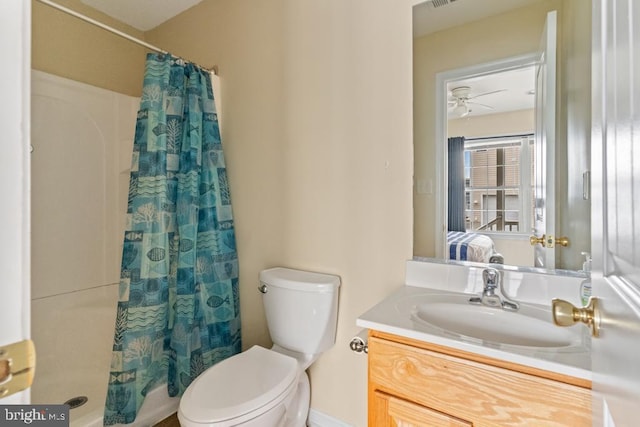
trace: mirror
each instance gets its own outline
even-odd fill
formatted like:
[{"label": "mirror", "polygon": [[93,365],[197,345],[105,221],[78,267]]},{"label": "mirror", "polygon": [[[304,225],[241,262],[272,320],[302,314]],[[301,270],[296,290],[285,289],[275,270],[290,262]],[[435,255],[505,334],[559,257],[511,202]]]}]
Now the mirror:
[{"label": "mirror", "polygon": [[[480,118],[476,113],[486,108],[468,103],[472,100],[494,108],[492,96],[517,89],[507,86],[507,75],[495,75],[506,70],[526,72],[536,59],[547,15],[550,10],[562,10],[558,15],[557,89],[554,116],[556,147],[549,151],[555,185],[551,189],[552,198],[547,205],[554,205],[552,227],[557,237],[568,236],[569,246],[555,245],[554,269],[583,270],[584,252],[590,252],[590,207],[588,189],[590,110],[590,8],[567,2],[496,0],[485,6],[496,6],[498,14],[478,16],[471,8],[473,0],[458,0],[454,3],[438,7],[431,1],[414,6],[414,256],[450,259],[445,240],[448,220],[447,136],[463,136],[472,142],[464,158],[467,166],[465,232],[474,231],[489,238],[507,265],[534,267],[534,248],[529,242],[535,217],[532,209],[539,205],[526,191],[537,192],[534,177],[519,169],[519,176],[525,178],[519,181],[518,209],[513,209],[513,186],[501,189],[485,183],[484,196],[469,190],[471,156],[490,156],[494,164],[491,170],[484,169],[482,173],[503,171],[503,180],[507,184],[514,174],[513,153],[517,150],[519,162],[535,156],[535,144],[531,145],[533,107],[510,112],[485,110],[484,121],[494,123],[493,128],[476,128]],[[468,22],[431,32],[422,30],[426,15],[437,24],[425,25],[429,29],[455,15],[464,17]],[[448,126],[438,122],[439,116],[445,124],[447,115],[455,111],[459,117],[450,119]],[[527,115],[525,127],[517,125],[517,114]],[[502,83],[503,87],[484,86],[492,78]],[[510,195],[496,205],[496,192]],[[501,167],[495,165],[496,156],[506,156]],[[471,99],[475,94],[500,91],[483,97]],[[532,81],[521,92],[530,92],[534,86]],[[438,130],[444,136],[436,143]]]}]

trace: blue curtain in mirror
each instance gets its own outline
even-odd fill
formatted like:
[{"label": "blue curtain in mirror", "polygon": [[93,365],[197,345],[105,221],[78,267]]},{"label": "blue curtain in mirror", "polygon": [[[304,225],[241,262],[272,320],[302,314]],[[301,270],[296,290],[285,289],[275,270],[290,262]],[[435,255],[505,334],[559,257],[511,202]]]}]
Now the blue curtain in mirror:
[{"label": "blue curtain in mirror", "polygon": [[453,137],[448,139],[448,231],[459,231],[466,232],[465,215],[465,182],[464,159],[464,145],[465,141],[464,137]]},{"label": "blue curtain in mirror", "polygon": [[180,396],[194,378],[210,366],[241,351],[238,279],[238,264],[230,196],[210,74],[196,66],[167,55],[148,54],[140,106],[137,120],[131,169],[127,219],[122,258],[120,286],[110,374],[103,424],[132,423],[147,393],[154,388],[166,384],[169,396]]}]

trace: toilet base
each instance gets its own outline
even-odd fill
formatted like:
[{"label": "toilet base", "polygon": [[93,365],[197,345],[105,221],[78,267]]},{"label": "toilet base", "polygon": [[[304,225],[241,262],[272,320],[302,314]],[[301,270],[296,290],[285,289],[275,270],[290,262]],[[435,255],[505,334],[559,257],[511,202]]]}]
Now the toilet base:
[{"label": "toilet base", "polygon": [[298,385],[296,392],[293,396],[291,403],[287,408],[284,427],[306,427],[310,404],[310,384],[308,375],[306,371],[302,371],[299,376]]},{"label": "toilet base", "polygon": [[306,427],[310,403],[310,387],[309,378],[306,371],[302,371],[299,377],[296,391],[287,399],[278,406],[259,416],[238,425],[240,427]]}]

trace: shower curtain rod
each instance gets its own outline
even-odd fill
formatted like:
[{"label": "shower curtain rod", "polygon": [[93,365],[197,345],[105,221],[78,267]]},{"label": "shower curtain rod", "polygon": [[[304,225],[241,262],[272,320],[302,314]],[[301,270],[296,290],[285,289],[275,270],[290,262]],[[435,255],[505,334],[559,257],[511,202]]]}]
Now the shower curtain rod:
[{"label": "shower curtain rod", "polygon": [[[49,0],[36,0],[53,8],[68,14],[119,36],[151,50],[164,54],[171,54],[171,53],[146,42],[91,18],[88,17],[80,13]],[[218,70],[216,65],[210,68],[204,67],[191,61],[187,61],[193,63],[199,67],[216,75],[217,75]]]}]

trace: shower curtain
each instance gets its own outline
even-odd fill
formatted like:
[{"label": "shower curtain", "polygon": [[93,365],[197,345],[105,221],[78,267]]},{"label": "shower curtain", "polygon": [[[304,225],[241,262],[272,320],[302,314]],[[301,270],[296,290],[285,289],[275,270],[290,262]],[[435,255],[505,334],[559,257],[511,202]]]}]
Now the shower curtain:
[{"label": "shower curtain", "polygon": [[134,420],[147,392],[166,382],[169,396],[180,396],[193,379],[208,367],[241,351],[238,281],[238,264],[230,196],[210,76],[208,72],[169,55],[149,54],[147,58],[143,90],[136,126],[130,182],[126,229],[122,256],[120,290],[104,419],[104,424],[129,423]]}]

